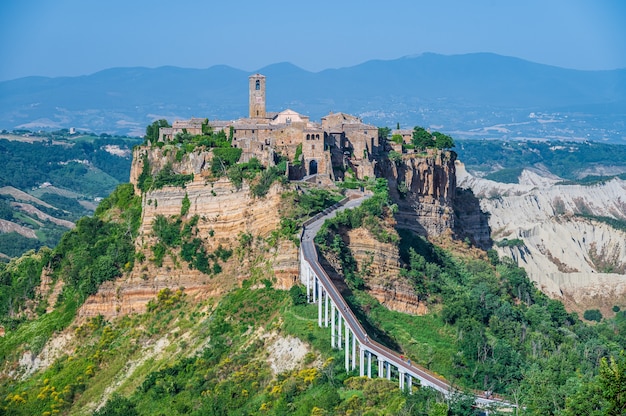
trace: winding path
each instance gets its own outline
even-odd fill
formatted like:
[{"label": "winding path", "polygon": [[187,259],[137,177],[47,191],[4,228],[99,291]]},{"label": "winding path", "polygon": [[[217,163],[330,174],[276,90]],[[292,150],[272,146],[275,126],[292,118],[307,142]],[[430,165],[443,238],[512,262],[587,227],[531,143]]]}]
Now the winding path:
[{"label": "winding path", "polygon": [[[345,371],[356,369],[357,345],[360,375],[372,377],[372,357],[376,356],[378,377],[382,377],[398,379],[400,388],[411,391],[412,379],[418,379],[421,385],[430,387],[449,397],[457,391],[444,379],[420,366],[412,364],[401,355],[370,338],[328,275],[318,261],[318,255],[313,239],[326,219],[336,216],[337,212],[358,206],[370,196],[362,195],[353,199],[347,198],[305,222],[301,236],[300,257],[300,276],[302,283],[307,286],[307,301],[318,304],[318,325],[328,327],[330,320],[332,348],[345,349]],[[481,406],[511,407],[511,403],[478,395],[475,402]]]}]

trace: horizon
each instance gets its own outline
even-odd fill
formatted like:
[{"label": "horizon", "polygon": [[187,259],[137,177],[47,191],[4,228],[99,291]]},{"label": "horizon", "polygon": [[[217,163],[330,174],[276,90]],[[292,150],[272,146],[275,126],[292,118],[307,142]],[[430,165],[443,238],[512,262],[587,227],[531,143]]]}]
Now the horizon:
[{"label": "horizon", "polygon": [[[618,0],[555,0],[546,4],[538,0],[530,0],[521,4],[478,0],[470,4],[457,0],[445,0],[434,4],[400,0],[365,7],[354,0],[339,3],[321,0],[313,7],[280,0],[272,8],[250,7],[250,3],[242,0],[208,5],[198,0],[186,0],[176,5],[139,1],[112,0],[105,3],[83,2],[79,0],[32,0],[28,2],[5,2],[0,5],[0,48],[5,59],[0,67],[0,82],[32,76],[55,77],[89,75],[106,69],[135,67],[156,68],[164,66],[199,69],[222,65],[251,72],[275,63],[287,62],[309,72],[350,67],[373,60],[393,60],[425,53],[456,55],[488,53],[519,58],[529,62],[576,70],[609,70],[626,69],[626,3]],[[222,20],[221,16],[236,16]]]},{"label": "horizon", "polygon": [[390,62],[405,59],[416,59],[426,55],[434,55],[448,57],[475,55],[492,55],[506,58],[517,59],[525,62],[567,70],[586,72],[621,71],[626,70],[626,66],[612,69],[579,69],[563,67],[532,61],[514,56],[503,55],[490,52],[472,52],[456,54],[444,54],[433,52],[422,52],[424,53],[406,55],[395,58],[387,59],[381,59],[375,58],[354,64],[340,67],[330,67],[317,70],[310,70],[289,61],[283,61],[270,63],[258,68],[249,70],[231,65],[218,63],[207,67],[188,67],[168,64],[156,66],[141,66],[143,65],[109,67],[100,69],[94,72],[74,75],[59,75],[55,76],[35,75],[29,75],[18,78],[4,80],[0,80],[0,83],[14,81],[26,78],[47,78],[51,79],[60,78],[67,78],[88,77],[101,72],[118,69],[131,69],[135,68],[153,70],[157,70],[163,68],[173,68],[187,70],[209,70],[216,67],[226,67],[235,70],[252,74],[260,72],[269,67],[280,65],[291,65],[305,72],[316,74],[330,70],[338,70],[355,67],[371,62]]}]

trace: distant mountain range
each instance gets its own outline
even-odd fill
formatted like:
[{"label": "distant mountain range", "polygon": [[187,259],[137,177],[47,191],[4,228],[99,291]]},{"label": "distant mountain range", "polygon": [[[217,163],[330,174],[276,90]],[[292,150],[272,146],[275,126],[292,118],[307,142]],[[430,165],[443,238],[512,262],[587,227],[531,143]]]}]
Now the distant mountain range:
[{"label": "distant mountain range", "polygon": [[[410,128],[416,125],[433,128],[460,138],[550,138],[600,140],[626,144],[626,69],[606,71],[584,71],[565,69],[487,53],[446,56],[431,53],[388,61],[374,60],[355,66],[312,73],[288,63],[273,64],[255,71],[267,76],[267,111],[278,111],[289,108],[310,116],[314,121],[332,111],[341,111],[361,116],[364,121],[379,126]],[[142,135],[146,125],[159,118],[174,120],[193,116],[214,119],[234,119],[248,115],[248,72],[226,66],[215,66],[207,69],[186,69],[174,67],[146,68],[112,68],[88,76],[51,78],[32,77],[0,82],[0,129],[56,129],[73,127],[98,133]]]}]

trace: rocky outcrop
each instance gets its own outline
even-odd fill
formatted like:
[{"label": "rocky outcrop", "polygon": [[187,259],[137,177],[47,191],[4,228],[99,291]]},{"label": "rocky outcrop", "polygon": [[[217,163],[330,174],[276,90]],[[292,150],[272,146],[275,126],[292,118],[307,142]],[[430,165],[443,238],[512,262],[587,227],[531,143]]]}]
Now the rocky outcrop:
[{"label": "rocky outcrop", "polygon": [[421,235],[441,235],[454,228],[454,215],[453,204],[456,188],[455,160],[456,156],[454,152],[430,149],[426,155],[418,153],[402,154],[401,161],[387,163],[383,168],[383,176],[388,179],[390,196],[398,206],[398,211],[395,215],[400,227],[409,229]]},{"label": "rocky outcrop", "polygon": [[518,239],[517,245],[495,247],[499,254],[511,257],[521,266],[525,268],[529,276],[539,288],[551,297],[563,300],[568,308],[581,314],[588,309],[599,308],[605,316],[612,314],[612,306],[626,307],[626,233],[588,217],[593,216],[626,220],[626,182],[618,179],[591,186],[571,185],[558,185],[558,178],[545,177],[531,171],[524,171],[518,184],[504,184],[477,178],[467,173],[462,164],[457,165],[459,187],[470,189],[479,198],[482,211],[489,213],[489,224],[494,242]]},{"label": "rocky outcrop", "polygon": [[[238,285],[252,273],[259,279],[269,279],[278,288],[288,288],[293,285],[298,274],[298,249],[292,241],[280,240],[272,247],[266,240],[278,226],[280,221],[282,187],[275,183],[264,198],[254,198],[245,182],[241,189],[234,187],[226,178],[210,181],[202,174],[210,155],[205,152],[189,155],[179,164],[172,163],[176,173],[194,173],[194,180],[183,187],[168,187],[143,194],[141,223],[135,249],[145,257],[144,262],[136,261],[133,270],[116,280],[104,283],[95,295],[89,297],[79,311],[80,316],[103,315],[107,317],[144,311],[148,302],[156,296],[161,289],[168,288],[173,289],[182,288],[191,298],[203,299],[220,295]],[[213,275],[207,275],[195,269],[191,269],[180,257],[179,249],[170,249],[163,259],[163,265],[159,267],[149,260],[153,255],[151,248],[157,240],[152,231],[152,225],[159,214],[167,218],[181,215],[181,208],[186,197],[190,201],[189,212],[182,217],[184,222],[197,215],[197,235],[209,253],[221,246],[234,250],[234,254],[227,262],[222,264],[223,272]],[[135,184],[143,166],[143,152],[147,152],[148,159],[155,172],[167,162],[168,158],[173,152],[165,153],[164,149],[155,149],[154,154],[140,148],[135,150],[131,178]],[[252,239],[243,247],[241,243],[242,234]]]},{"label": "rocky outcrop", "polygon": [[137,184],[143,169],[144,164],[144,160],[148,160],[150,167],[150,173],[154,174],[162,170],[165,165],[171,164],[175,173],[180,174],[191,174],[204,176],[212,158],[212,153],[209,151],[199,151],[185,154],[180,160],[177,160],[177,153],[178,149],[173,145],[164,145],[166,146],[152,148],[145,146],[138,146],[133,151],[133,157],[130,174],[130,183]]}]

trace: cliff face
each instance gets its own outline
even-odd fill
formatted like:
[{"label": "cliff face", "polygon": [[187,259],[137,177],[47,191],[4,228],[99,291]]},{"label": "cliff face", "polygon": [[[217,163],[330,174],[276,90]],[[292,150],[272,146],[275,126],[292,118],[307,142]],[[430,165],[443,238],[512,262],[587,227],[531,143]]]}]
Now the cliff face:
[{"label": "cliff face", "polygon": [[[298,248],[290,241],[280,241],[273,245],[266,240],[278,226],[280,219],[279,212],[282,206],[280,185],[274,185],[264,198],[253,198],[246,183],[238,190],[226,179],[208,182],[202,172],[211,154],[192,154],[179,164],[173,163],[174,171],[178,173],[196,173],[194,180],[183,188],[171,187],[150,191],[143,196],[142,218],[136,245],[136,252],[144,254],[146,261],[136,261],[132,271],[117,280],[104,283],[96,295],[90,297],[80,309],[80,316],[104,315],[108,317],[135,312],[143,312],[148,301],[155,298],[160,289],[166,288],[175,289],[183,287],[188,295],[200,299],[219,295],[233,288],[254,273],[256,278],[273,280],[275,288],[290,288],[298,275]],[[154,256],[151,248],[157,240],[152,231],[153,221],[160,215],[168,218],[181,215],[181,206],[186,195],[190,203],[189,212],[182,217],[183,223],[194,216],[198,215],[197,234],[209,254],[219,246],[232,249],[234,253],[228,261],[222,264],[223,271],[212,276],[191,268],[180,257],[179,248],[170,249],[164,257],[162,266],[158,267],[148,259]],[[156,171],[167,163],[171,155],[164,155],[162,149],[147,153],[150,164]],[[131,180],[135,185],[143,167],[142,156],[144,149],[137,149],[135,153],[131,173]],[[242,238],[244,234],[252,239],[242,244]]]},{"label": "cliff face", "polygon": [[400,276],[401,262],[398,247],[390,243],[382,243],[374,239],[370,232],[363,228],[358,228],[347,232],[348,245],[357,263],[359,272],[366,284],[367,291],[381,303],[389,309],[410,314],[420,315],[427,312],[425,305],[420,303],[411,283],[407,279]]},{"label": "cliff face", "polygon": [[383,167],[383,176],[388,180],[390,196],[398,206],[398,211],[395,215],[400,227],[409,229],[421,235],[440,235],[451,231],[454,227],[454,211],[452,206],[455,198],[456,184],[455,153],[447,151],[429,150],[426,156],[418,154],[403,154],[400,162],[396,163],[390,162]]},{"label": "cliff face", "polygon": [[[131,171],[131,183],[136,185],[147,160],[150,167],[150,175],[155,175],[168,163],[176,174],[194,174],[194,180],[183,187],[171,187],[150,191],[143,195],[142,218],[135,249],[145,260],[135,262],[133,270],[115,281],[103,284],[96,295],[90,297],[79,310],[82,316],[102,315],[106,317],[144,311],[148,302],[163,288],[175,289],[183,287],[187,294],[200,299],[220,295],[250,277],[273,280],[275,287],[289,288],[298,280],[298,249],[291,241],[268,242],[268,238],[280,224],[281,188],[276,184],[264,198],[253,198],[246,183],[238,190],[226,179],[215,180],[207,174],[212,158],[211,152],[196,152],[177,159],[175,146],[151,149],[140,147],[135,149]],[[402,163],[388,165],[384,175],[389,179],[390,194],[400,207],[396,217],[402,227],[411,229],[423,235],[439,235],[449,232],[454,227],[453,203],[456,186],[454,152],[432,151],[426,155],[404,154]],[[411,283],[399,277],[400,261],[397,248],[374,240],[368,232],[362,229],[352,231],[346,236],[371,293],[390,309],[417,314],[425,311],[414,292]],[[190,267],[180,256],[180,248],[168,249],[159,268],[150,259],[154,257],[152,249],[157,241],[153,231],[154,220],[159,216],[170,218],[180,216],[184,198],[190,201],[189,211],[182,217],[183,223],[197,215],[197,235],[209,254],[220,246],[234,250],[234,255],[224,264],[222,273],[208,275]],[[252,241],[243,242],[242,236],[252,237]]]}]

